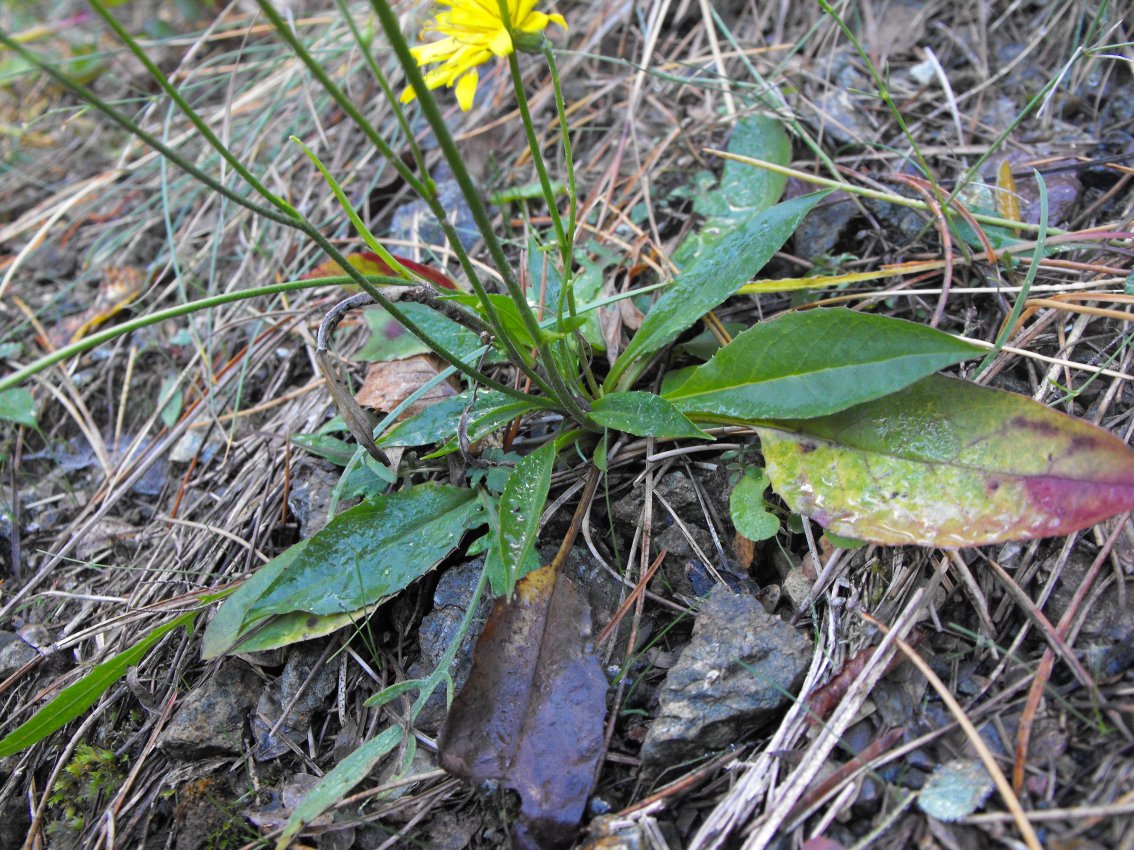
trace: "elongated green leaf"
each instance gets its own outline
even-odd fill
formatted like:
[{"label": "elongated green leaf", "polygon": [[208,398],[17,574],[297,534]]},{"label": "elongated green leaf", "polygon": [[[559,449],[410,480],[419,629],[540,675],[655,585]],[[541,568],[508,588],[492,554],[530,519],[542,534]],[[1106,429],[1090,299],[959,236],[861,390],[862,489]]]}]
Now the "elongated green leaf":
[{"label": "elongated green leaf", "polygon": [[[371,332],[367,342],[356,356],[359,360],[378,361],[401,360],[417,354],[431,353],[431,349],[417,337],[410,333],[395,319],[380,307],[371,307],[363,313]],[[424,304],[403,301],[398,307],[409,319],[444,347],[461,358],[465,358],[482,345],[478,335]]]},{"label": "elongated green leaf", "polygon": [[490,581],[490,588],[493,594],[503,596],[510,593],[508,578],[513,577],[513,584],[541,567],[539,553],[534,546],[530,547],[518,567],[506,568],[503,562],[498,532],[491,533],[486,556],[485,569]]},{"label": "elongated green leaf", "polygon": [[651,436],[666,439],[688,438],[713,439],[693,423],[670,402],[659,396],[649,392],[631,391],[609,393],[596,401],[592,406],[589,416],[596,424],[642,437]]},{"label": "elongated green leaf", "polygon": [[1134,507],[1134,452],[1114,435],[1018,395],[934,375],[896,394],[810,421],[782,423],[782,429],[759,427],[767,471],[775,489],[790,506],[838,534],[880,543],[957,547],[1067,534]]},{"label": "elongated green leaf", "polygon": [[200,611],[190,611],[152,630],[142,639],[124,651],[93,668],[78,681],[65,689],[24,723],[0,740],[0,758],[4,758],[29,747],[61,728],[94,705],[104,692],[125,675],[129,667],[137,665],[152,646],[170,631],[183,626],[190,627]]},{"label": "elongated green leaf", "polygon": [[472,490],[424,483],[416,487],[367,501],[335,517],[326,527],[309,539],[288,567],[280,572],[247,607],[242,630],[271,615],[304,611],[319,615],[338,614],[356,611],[399,591],[424,574],[455,549],[465,531],[484,523],[483,508]]},{"label": "elongated green leaf", "polygon": [[[460,417],[469,403],[469,394],[465,392],[438,402],[396,426],[384,435],[377,443],[383,447],[428,445],[447,441],[456,433]],[[504,423],[533,409],[530,405],[495,391],[480,391],[467,417],[469,439],[475,442],[498,428]]]},{"label": "elongated green leaf", "polygon": [[301,540],[262,566],[228,597],[221,605],[207,626],[203,637],[202,656],[205,660],[213,659],[236,648],[242,636],[242,625],[247,618],[249,608],[260,598],[285,569],[291,565],[308,544],[310,540]]},{"label": "elongated green leaf", "polygon": [[291,438],[292,442],[314,455],[321,457],[339,466],[346,466],[353,458],[358,446],[341,439],[325,434],[293,434]]},{"label": "elongated green leaf", "polygon": [[556,454],[556,444],[552,440],[518,462],[507,480],[500,500],[499,515],[499,549],[501,574],[490,573],[493,593],[510,597],[536,540],[539,519],[546,501]]},{"label": "elongated green leaf", "polygon": [[[694,211],[707,217],[705,223],[681,243],[672,258],[678,268],[684,268],[699,255],[713,248],[724,236],[753,214],[769,208],[780,198],[786,183],[784,175],[764,169],[756,168],[734,160],[725,160],[719,188],[697,195],[694,200]],[[780,121],[766,116],[748,116],[738,121],[729,140],[728,152],[787,166],[791,160],[791,142]]]},{"label": "elongated green leaf", "polygon": [[713,249],[698,256],[677,278],[650,310],[641,326],[612,368],[605,386],[613,388],[627,367],[636,359],[648,355],[669,343],[680,333],[732,295],[759,271],[792,234],[805,216],[829,192],[820,192],[789,200],[756,214],[723,236]]},{"label": "elongated green leaf", "polygon": [[722,421],[805,418],[825,415],[896,391],[944,367],[981,354],[983,350],[941,332],[912,322],[859,313],[839,308],[793,313],[759,324],[741,334],[706,363],[696,369],[685,383],[665,395],[683,412]]},{"label": "elongated green leaf", "polygon": [[37,424],[34,399],[27,389],[19,386],[0,392],[0,419],[11,421],[28,427],[35,428]]},{"label": "elongated green leaf", "polygon": [[285,850],[304,826],[318,817],[343,798],[347,793],[368,776],[380,760],[393,750],[401,741],[405,733],[400,726],[392,726],[359,747],[319,780],[291,814],[276,844],[277,850]]}]

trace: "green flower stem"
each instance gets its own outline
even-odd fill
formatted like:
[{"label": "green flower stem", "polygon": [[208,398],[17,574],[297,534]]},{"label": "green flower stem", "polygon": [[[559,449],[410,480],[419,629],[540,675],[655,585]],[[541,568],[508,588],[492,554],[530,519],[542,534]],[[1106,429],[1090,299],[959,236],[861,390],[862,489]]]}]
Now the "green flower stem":
[{"label": "green flower stem", "polygon": [[566,228],[565,275],[569,269],[573,256],[573,249],[577,219],[577,193],[576,178],[573,163],[573,153],[568,124],[565,101],[563,95],[557,65],[550,42],[545,37],[541,45],[550,72],[560,127],[567,181],[568,207],[568,223]]},{"label": "green flower stem", "polygon": [[143,65],[147,71],[190,121],[205,140],[251,188],[284,214],[294,218],[299,215],[291,204],[266,188],[215,135],[201,117],[197,114],[167,77],[149,58],[133,38],[108,11],[102,0],[90,0],[90,4],[94,10],[108,25],[119,39]]},{"label": "green flower stem", "polygon": [[[381,154],[416,193],[426,202],[453,249],[466,276],[485,309],[486,317],[493,328],[494,334],[503,344],[511,362],[548,395],[555,396],[552,388],[535,369],[529,366],[511,338],[487,296],[487,292],[436,194],[436,188],[431,180],[422,180],[406,166],[372,125],[327,74],[299,41],[268,0],[257,0],[259,6],[280,37],[306,66],[328,94],[362,131]],[[400,104],[390,90],[391,106],[398,113],[402,112]],[[477,225],[483,236],[485,232],[478,220]]]},{"label": "green flower stem", "polygon": [[9,49],[45,73],[57,84],[107,117],[116,124],[176,165],[202,184],[218,194],[264,218],[285,225],[294,226],[296,222],[294,215],[282,212],[275,208],[261,205],[227,187],[191,163],[183,156],[143,129],[127,116],[112,107],[96,95],[91,90],[60,72],[36,54],[28,50],[4,33],[0,31],[0,44]]},{"label": "green flower stem", "polygon": [[[0,379],[0,391],[14,387],[31,377],[55,365],[112,340],[148,326],[203,310],[257,297],[321,287],[354,284],[354,278],[346,274],[327,277],[290,281],[213,296],[135,318],[95,333],[43,356],[24,367]],[[669,285],[668,281],[616,294],[582,307],[580,312],[587,312],[614,304],[621,300],[652,292]],[[407,283],[401,279],[387,276],[367,275],[366,279],[371,283],[405,287]],[[544,408],[553,407],[548,399],[533,397],[531,401]],[[474,354],[478,356],[488,349],[482,349]]]},{"label": "green flower stem", "polygon": [[425,197],[430,193],[426,184],[403,163],[385,140],[332,80],[324,69],[298,40],[291,29],[268,0],[257,0],[259,7],[278,35],[304,64],[315,78],[336,103],[366,135],[368,139],[406,182],[418,195]]},{"label": "green flower stem", "polygon": [[309,159],[313,162],[328,184],[340,205],[367,246],[375,253],[400,277],[410,282],[419,282],[419,279],[379,242],[354,209],[341,186],[319,158],[302,140],[293,135],[288,138],[300,146]]},{"label": "green flower stem", "polygon": [[[199,311],[253,298],[332,285],[352,284],[353,279],[345,275],[322,278],[290,281],[213,296],[141,316],[92,334],[41,357],[31,363],[0,379],[0,391],[16,386],[31,376],[118,337],[152,325]],[[404,281],[382,276],[370,276],[372,282],[405,285]]]},{"label": "green flower stem", "polygon": [[[514,90],[528,145],[552,222],[564,266],[563,273],[565,283],[570,278],[572,263],[568,242],[554,192],[531,117],[528,103],[524,89],[522,75],[516,52],[514,51],[507,56]],[[501,0],[501,7],[506,9],[506,0]]]},{"label": "green flower stem", "polygon": [[[231,191],[177,154],[128,118],[103,102],[89,90],[58,72],[0,32],[0,43],[23,55],[76,95],[97,108],[117,123],[210,188],[261,216],[301,231],[314,241],[345,271],[352,281],[373,297],[375,301],[440,357],[471,378],[510,396],[529,401],[535,398],[494,379],[462,361],[426,334],[346,260],[310,221],[289,204],[266,190],[208,129],[205,123],[156,66],[145,57],[129,34],[108,13],[105,18],[119,37],[144,63],[147,69],[187,117],[221,156],[238,168],[241,177],[280,211],[255,204]],[[544,400],[541,407],[555,407]],[[390,265],[396,269],[399,265],[396,261]]]},{"label": "green flower stem", "polygon": [[305,218],[300,223],[300,229],[310,238],[335,262],[394,319],[420,340],[438,356],[468,377],[511,397],[545,408],[555,409],[560,408],[559,399],[549,399],[528,394],[490,377],[480,370],[464,361],[435,340],[415,323],[350,263],[326,237]]},{"label": "green flower stem", "polygon": [[378,83],[404,135],[419,173],[426,174],[427,170],[424,156],[396,94],[391,87],[387,78],[375,59],[372,51],[360,32],[348,8],[345,0],[337,0],[340,12],[350,29],[370,71]]},{"label": "green flower stem", "polygon": [[[441,113],[401,32],[397,18],[386,0],[371,0],[373,8],[419,102],[424,115],[459,186],[478,230],[484,239],[493,261],[532,339],[537,341],[541,362],[548,364],[545,372],[552,396],[561,404],[571,417],[582,423],[586,421],[586,412],[554,367],[537,320],[511,267],[501,244],[494,231],[485,205],[463,161]],[[486,315],[496,312],[488,299],[484,303]],[[505,336],[506,346],[514,344]]]},{"label": "green flower stem", "polygon": [[913,135],[893,98],[886,81],[879,72],[869,54],[850,28],[828,0],[817,0],[820,6],[826,14],[830,16],[861,58],[876,87],[878,95],[896,121],[911,147],[918,164],[924,175],[931,183],[936,200],[942,208],[946,208],[946,202],[940,186],[922,152],[917,140]]},{"label": "green flower stem", "polygon": [[[50,367],[116,338],[148,326],[203,310],[256,297],[333,285],[359,284],[373,297],[377,291],[374,284],[406,286],[408,282],[396,277],[357,274],[333,276],[306,280],[291,281],[209,297],[145,315],[96,333],[54,351],[0,379],[0,391],[16,386],[28,378]],[[495,389],[545,409],[558,409],[557,405],[550,399],[528,395],[486,377],[474,370],[473,376]],[[378,302],[396,319],[428,345],[430,341],[395,314],[401,311],[388,309],[394,304],[379,293]],[[469,374],[460,361],[437,352],[459,370]],[[335,261],[342,265],[347,261],[339,255]],[[327,243],[335,254],[339,254]]]}]

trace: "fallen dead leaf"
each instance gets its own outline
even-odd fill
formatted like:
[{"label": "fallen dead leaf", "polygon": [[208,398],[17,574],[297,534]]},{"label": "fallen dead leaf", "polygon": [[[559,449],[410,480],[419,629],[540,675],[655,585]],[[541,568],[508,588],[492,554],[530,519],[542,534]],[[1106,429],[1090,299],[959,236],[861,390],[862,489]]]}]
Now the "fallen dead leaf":
[{"label": "fallen dead leaf", "polygon": [[607,682],[597,657],[590,649],[590,607],[571,581],[548,565],[527,575],[517,584],[514,601],[498,599],[475,649],[471,674],[454,702],[438,742],[442,768],[474,784],[496,779],[520,795],[520,817],[513,826],[514,847],[549,850],[570,845],[584,810],[602,751]]},{"label": "fallen dead leaf", "polygon": [[[368,367],[363,384],[355,396],[357,403],[364,408],[387,412],[392,410],[425,383],[436,377],[443,367],[442,362],[434,355],[424,354],[412,356],[402,360],[371,363]],[[399,418],[405,419],[438,402],[457,394],[460,390],[448,381],[443,381],[432,388],[407,408]]]}]

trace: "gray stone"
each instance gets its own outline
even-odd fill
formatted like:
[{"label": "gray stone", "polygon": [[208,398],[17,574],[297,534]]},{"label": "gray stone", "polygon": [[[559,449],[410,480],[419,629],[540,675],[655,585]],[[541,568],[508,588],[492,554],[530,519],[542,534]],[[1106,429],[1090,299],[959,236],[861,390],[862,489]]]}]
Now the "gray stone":
[{"label": "gray stone", "polygon": [[[434,594],[434,609],[423,618],[419,632],[421,657],[411,665],[408,671],[409,676],[417,678],[429,677],[438,666],[446,650],[454,638],[470,602],[484,564],[485,558],[481,557],[450,569],[440,579]],[[475,617],[450,667],[450,673],[454,682],[454,693],[460,690],[467,678],[471,665],[472,650],[486,622],[491,606],[490,594],[485,593],[482,598]],[[419,714],[416,724],[422,731],[437,732],[447,713],[445,688],[441,687],[434,691]]]},{"label": "gray stone", "polygon": [[[590,606],[596,636],[616,614],[623,601],[632,591],[613,576],[583,547],[575,546],[569,551],[564,564],[564,573],[572,579],[585,596]],[[629,640],[633,618],[631,609],[623,618],[613,639],[615,647],[623,648]],[[636,646],[640,647],[648,641],[654,630],[654,620],[647,614],[643,614],[638,629]],[[549,546],[541,549],[542,563],[549,563],[554,556],[557,547]]]},{"label": "gray stone", "polygon": [[719,584],[706,597],[695,622],[692,637],[659,690],[659,711],[648,732],[641,751],[644,770],[651,773],[714,749],[720,749],[739,739],[743,734],[786,707],[802,681],[811,657],[811,644],[805,633],[766,613],[759,601],[749,594],[736,594]]},{"label": "gray stone", "polygon": [[13,639],[8,640],[0,651],[0,679],[4,679],[30,662],[38,658],[40,653],[32,645],[13,635]]},{"label": "gray stone", "polygon": [[[336,665],[323,663],[318,669],[323,652],[322,645],[306,643],[290,647],[287,661],[280,677],[265,687],[259,698],[255,715],[252,720],[252,728],[256,743],[254,757],[259,761],[275,758],[290,750],[286,738],[293,741],[305,739],[311,714],[321,707],[337,680]],[[290,706],[287,716],[274,735],[270,734],[285,710]]]},{"label": "gray stone", "polygon": [[172,755],[185,759],[195,759],[217,754],[240,753],[246,712],[256,701],[260,686],[259,680],[247,665],[239,661],[231,661],[222,665],[216,672],[184,698],[162,736],[159,745]]},{"label": "gray stone", "polygon": [[[676,471],[668,474],[655,483],[654,492],[663,499],[683,521],[701,524],[705,521],[696,490],[684,472]],[[612,516],[617,527],[630,533],[638,526],[644,500],[645,484],[640,484],[612,505]],[[655,532],[672,523],[672,516],[660,503],[655,502],[653,509],[654,527]]]},{"label": "gray stone", "polygon": [[288,498],[288,509],[298,522],[302,539],[307,539],[323,528],[327,522],[332,493],[340,477],[339,472],[330,468],[322,463],[305,459],[296,464],[292,474],[292,484]]}]

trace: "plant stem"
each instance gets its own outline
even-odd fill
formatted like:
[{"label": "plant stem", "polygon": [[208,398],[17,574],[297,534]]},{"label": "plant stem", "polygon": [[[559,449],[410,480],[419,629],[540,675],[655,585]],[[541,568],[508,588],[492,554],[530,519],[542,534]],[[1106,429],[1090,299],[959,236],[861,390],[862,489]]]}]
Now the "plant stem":
[{"label": "plant stem", "polygon": [[386,76],[374,58],[372,51],[365,42],[346,4],[346,0],[337,0],[340,12],[349,27],[372,74],[378,83],[405,137],[415,163],[420,173],[427,174],[425,158],[405,114]]},{"label": "plant stem", "polygon": [[[508,60],[513,86],[529,149],[532,155],[542,192],[552,220],[564,267],[563,273],[566,284],[571,272],[571,255],[555,195],[542,154],[540,144],[531,117],[517,56],[514,51],[508,55]],[[501,0],[501,5],[506,6],[506,0]]]},{"label": "plant stem", "polygon": [[[427,121],[433,130],[439,146],[461,190],[477,228],[485,240],[486,246],[512,300],[531,338],[536,341],[543,362],[548,364],[544,372],[552,395],[572,417],[581,423],[586,422],[586,413],[554,366],[538,322],[510,265],[502,246],[493,229],[485,204],[466,167],[436,103],[401,32],[397,19],[386,0],[371,0],[373,8],[419,102]],[[485,299],[486,316],[492,309],[490,300]]]},{"label": "plant stem", "polygon": [[546,408],[558,408],[558,398],[552,400],[524,393],[490,377],[478,369],[467,363],[431,337],[415,323],[388,298],[362,275],[320,231],[304,218],[299,224],[300,229],[310,238],[365,291],[398,322],[446,362],[452,365],[465,375],[508,396]]},{"label": "plant stem", "polygon": [[108,25],[119,39],[142,64],[150,75],[190,121],[205,140],[251,188],[285,215],[295,219],[299,214],[291,204],[266,188],[216,136],[204,121],[189,104],[168,78],[149,58],[133,38],[110,13],[101,0],[88,0],[94,10]]},{"label": "plant stem", "polygon": [[542,47],[551,77],[559,122],[567,180],[568,208],[568,223],[566,229],[567,246],[565,264],[565,274],[567,274],[573,257],[573,249],[577,219],[577,194],[576,177],[573,162],[573,151],[570,136],[565,102],[562,91],[557,65],[550,42],[545,38]]},{"label": "plant stem", "polygon": [[[16,386],[28,378],[54,365],[118,337],[157,323],[207,309],[252,298],[331,285],[353,283],[353,279],[344,275],[325,278],[291,281],[218,295],[180,305],[138,317],[90,335],[60,348],[0,379],[0,391]],[[393,279],[376,276],[370,276],[377,282],[388,282]]]},{"label": "plant stem", "polygon": [[[511,362],[547,394],[554,396],[552,389],[537,371],[529,366],[507,333],[502,321],[487,296],[487,292],[436,194],[436,188],[431,179],[420,180],[401,160],[385,140],[307,51],[268,0],[257,0],[258,4],[277,32],[297,57],[305,64],[327,93],[365,135],[395,170],[427,204],[453,249],[466,276],[485,309],[486,315],[495,335],[503,344]],[[389,91],[391,108],[397,113],[402,114],[401,105]],[[478,229],[487,241],[488,237],[478,220]]]},{"label": "plant stem", "polygon": [[28,50],[0,31],[0,44],[14,52],[49,76],[59,85],[106,116],[120,127],[172,162],[202,184],[224,197],[266,219],[289,226],[295,225],[295,218],[271,207],[263,206],[235,192],[192,164],[177,152],[143,129],[131,119],[106,103],[89,89],[57,70],[36,54]]}]

